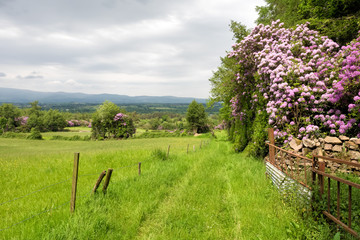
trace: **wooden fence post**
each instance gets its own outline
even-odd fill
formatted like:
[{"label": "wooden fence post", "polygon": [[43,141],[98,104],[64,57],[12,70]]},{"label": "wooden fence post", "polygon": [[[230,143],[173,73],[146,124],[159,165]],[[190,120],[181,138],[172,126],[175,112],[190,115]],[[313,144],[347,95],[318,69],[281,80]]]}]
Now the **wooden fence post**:
[{"label": "wooden fence post", "polygon": [[73,171],[72,192],[70,204],[70,210],[72,214],[75,210],[76,197],[77,187],[78,174],[79,160],[79,153],[74,153],[74,162]]},{"label": "wooden fence post", "polygon": [[141,173],[141,162],[139,162],[138,165],[138,174],[140,177]]},{"label": "wooden fence post", "polygon": [[[319,178],[320,190],[321,196],[324,192],[324,176],[320,174],[319,173],[318,179]],[[325,172],[325,162],[323,161],[319,161],[319,171],[324,172]]]},{"label": "wooden fence post", "polygon": [[170,146],[169,144],[167,154],[167,159],[169,156]]},{"label": "wooden fence post", "polygon": [[105,181],[103,188],[103,193],[105,194],[107,190],[107,188],[109,184],[113,169],[109,168],[107,172],[106,178]]},{"label": "wooden fence post", "polygon": [[100,175],[93,189],[93,193],[97,193],[96,192],[101,182],[106,174],[106,173],[105,169]]},{"label": "wooden fence post", "polygon": [[[274,146],[269,145],[269,159],[271,163],[275,164],[275,150]],[[270,144],[275,145],[274,134],[274,130],[273,128],[269,128],[268,131],[268,135]]]},{"label": "wooden fence post", "polygon": [[312,184],[314,185],[316,181],[316,174],[314,170],[316,169],[317,161],[317,160],[313,155],[312,160],[313,160],[312,169]]}]

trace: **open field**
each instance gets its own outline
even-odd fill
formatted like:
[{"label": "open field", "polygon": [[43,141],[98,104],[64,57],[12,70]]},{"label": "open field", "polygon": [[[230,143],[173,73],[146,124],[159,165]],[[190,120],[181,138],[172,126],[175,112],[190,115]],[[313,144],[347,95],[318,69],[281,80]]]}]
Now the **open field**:
[{"label": "open field", "polygon": [[[294,226],[304,225],[297,212],[286,206],[265,175],[265,167],[261,161],[233,153],[228,142],[214,140],[200,149],[200,142],[208,139],[179,138],[137,139],[117,141],[36,141],[13,139],[0,139],[0,168],[2,192],[0,196],[0,229],[11,228],[0,231],[0,239],[182,239],[286,239]],[[68,201],[70,200],[73,152],[80,152],[80,159],[77,208],[74,214],[70,214]],[[99,194],[93,196],[89,194],[100,172],[108,168],[114,168],[113,174],[107,195]],[[20,199],[9,202],[7,201],[60,181],[60,183]],[[142,161],[142,175],[138,176],[136,163]],[[41,212],[45,213],[13,226],[12,225]],[[166,153],[168,145],[171,146],[169,159],[162,159]],[[188,155],[186,151],[188,143],[190,147]]]}]

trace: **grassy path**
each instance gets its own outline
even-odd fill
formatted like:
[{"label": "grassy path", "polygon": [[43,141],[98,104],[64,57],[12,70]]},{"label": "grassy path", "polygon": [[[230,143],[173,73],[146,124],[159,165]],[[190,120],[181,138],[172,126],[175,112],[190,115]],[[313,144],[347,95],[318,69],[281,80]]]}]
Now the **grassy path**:
[{"label": "grassy path", "polygon": [[188,159],[192,166],[186,174],[178,182],[170,195],[158,206],[156,210],[146,221],[142,223],[136,239],[280,239],[285,236],[284,222],[290,222],[293,216],[284,210],[283,205],[265,178],[262,163],[231,153],[226,143],[212,144],[211,154],[198,154]]},{"label": "grassy path", "polygon": [[[287,239],[286,230],[293,222],[301,221],[295,212],[285,206],[277,192],[266,178],[264,165],[261,161],[233,153],[229,143],[220,141],[213,141],[202,149],[187,154],[183,151],[179,152],[174,152],[168,160],[162,160],[155,157],[148,162],[143,163],[142,176],[137,176],[136,171],[124,169],[115,172],[106,196],[101,194],[81,199],[74,215],[69,215],[67,209],[54,212],[38,218],[25,225],[21,229],[17,228],[14,235],[8,232],[4,236],[16,239],[190,239]],[[133,152],[128,154],[136,157],[136,147]]]}]

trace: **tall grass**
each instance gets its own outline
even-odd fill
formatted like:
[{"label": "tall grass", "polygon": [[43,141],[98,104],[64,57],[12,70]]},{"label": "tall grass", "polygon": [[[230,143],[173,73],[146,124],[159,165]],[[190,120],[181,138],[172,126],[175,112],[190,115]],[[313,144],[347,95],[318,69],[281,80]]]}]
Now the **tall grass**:
[{"label": "tall grass", "polygon": [[[294,209],[285,204],[280,195],[265,176],[265,167],[261,161],[233,153],[230,144],[224,141],[214,141],[200,149],[200,138],[160,138],[158,139],[138,139],[122,141],[88,142],[46,141],[33,141],[6,139],[0,139],[0,168],[2,192],[0,196],[0,203],[57,181],[71,177],[73,152],[80,152],[80,171],[77,206],[74,214],[69,214],[69,206],[67,202],[70,198],[71,180],[22,199],[0,206],[0,229],[40,212],[64,203],[65,205],[0,232],[0,239],[182,239],[287,239],[291,229],[292,236],[296,236],[298,229],[291,226],[306,226],[306,224]],[[106,196],[100,193],[93,196],[89,194],[100,172],[108,168],[115,168]],[[137,162],[142,162],[142,176],[137,175]],[[168,145],[171,145],[169,158],[164,157]],[[189,143],[189,154],[185,154]],[[194,153],[192,145],[197,145]]]}]

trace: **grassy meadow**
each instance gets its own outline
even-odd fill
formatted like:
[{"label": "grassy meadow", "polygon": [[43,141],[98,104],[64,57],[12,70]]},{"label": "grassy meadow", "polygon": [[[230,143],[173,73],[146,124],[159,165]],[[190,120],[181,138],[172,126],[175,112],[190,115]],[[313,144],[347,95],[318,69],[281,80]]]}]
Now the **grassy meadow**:
[{"label": "grassy meadow", "polygon": [[[265,175],[265,168],[262,161],[233,153],[231,144],[219,138],[211,139],[192,137],[99,141],[42,141],[0,138],[0,183],[2,187],[0,198],[0,239],[194,239],[291,239],[302,234],[302,230],[306,224],[295,210],[286,204]],[[79,176],[76,211],[72,215],[69,210],[71,191],[71,181],[74,152],[80,152]],[[111,181],[106,196],[100,192],[94,196],[90,194],[100,172],[108,168],[114,169]],[[137,162],[142,162],[142,174],[138,177]],[[59,183],[34,193],[33,191],[55,183]],[[166,152],[170,144],[170,156],[166,159]]]}]

